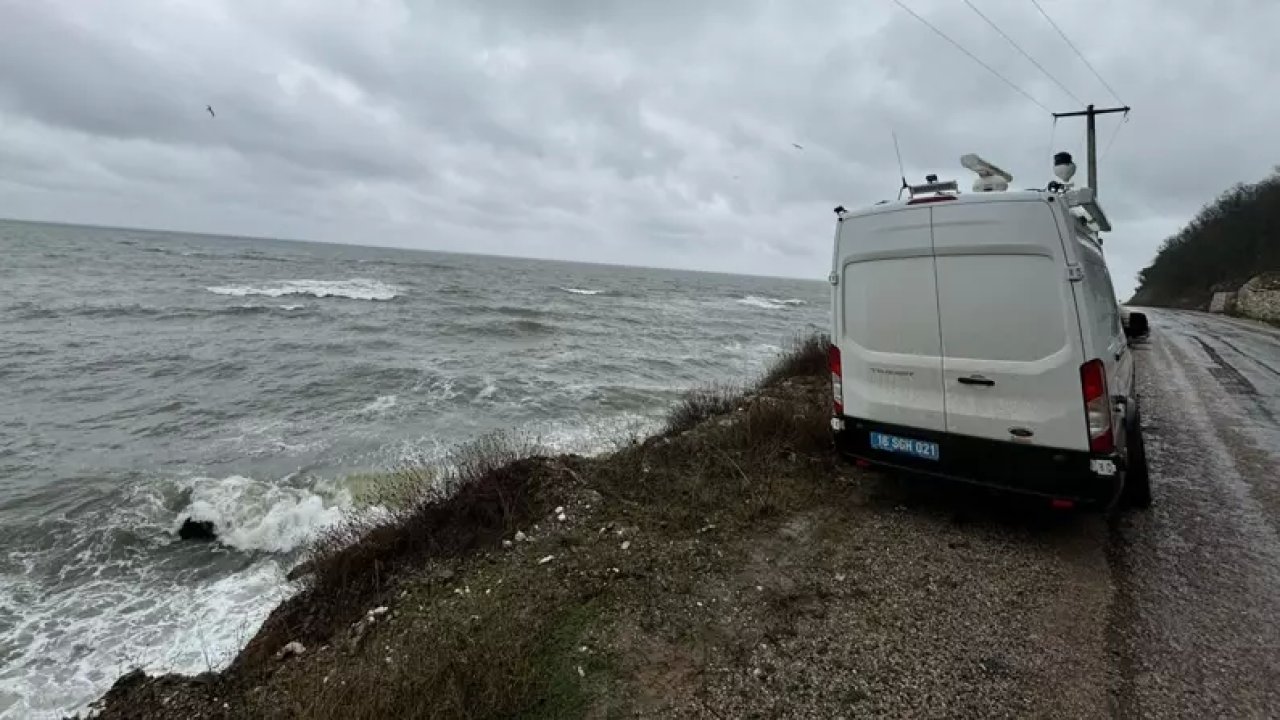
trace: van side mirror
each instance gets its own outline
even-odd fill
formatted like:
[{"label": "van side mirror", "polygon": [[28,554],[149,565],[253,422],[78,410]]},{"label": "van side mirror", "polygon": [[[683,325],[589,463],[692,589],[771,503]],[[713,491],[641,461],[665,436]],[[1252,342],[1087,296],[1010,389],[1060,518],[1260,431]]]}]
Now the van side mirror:
[{"label": "van side mirror", "polygon": [[1124,327],[1125,335],[1130,338],[1136,338],[1145,337],[1149,331],[1148,319],[1144,313],[1136,312],[1128,312],[1128,320]]}]

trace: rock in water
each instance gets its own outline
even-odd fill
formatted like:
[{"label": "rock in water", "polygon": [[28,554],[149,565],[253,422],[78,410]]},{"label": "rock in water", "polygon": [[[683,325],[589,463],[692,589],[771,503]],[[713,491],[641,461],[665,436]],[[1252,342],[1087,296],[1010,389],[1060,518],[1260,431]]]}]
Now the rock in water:
[{"label": "rock in water", "polygon": [[213,521],[205,521],[195,520],[189,517],[184,520],[184,521],[178,532],[180,539],[187,540],[202,540],[209,541],[218,539]]}]

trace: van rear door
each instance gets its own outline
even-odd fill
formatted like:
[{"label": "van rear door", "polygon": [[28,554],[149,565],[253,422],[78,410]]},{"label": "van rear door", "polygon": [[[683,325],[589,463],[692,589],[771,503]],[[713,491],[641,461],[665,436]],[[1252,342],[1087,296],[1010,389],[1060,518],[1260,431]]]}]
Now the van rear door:
[{"label": "van rear door", "polygon": [[844,414],[872,421],[940,431],[945,429],[941,349],[929,207],[919,207],[875,212],[847,218],[840,224],[835,260],[839,291],[835,295],[835,343],[841,350]]},{"label": "van rear door", "polygon": [[1066,254],[1053,206],[1042,200],[995,201],[935,205],[932,219],[942,346],[947,431],[954,434],[1068,449],[1088,450],[1088,446],[1079,372],[1083,360],[1081,333],[1067,268]]}]

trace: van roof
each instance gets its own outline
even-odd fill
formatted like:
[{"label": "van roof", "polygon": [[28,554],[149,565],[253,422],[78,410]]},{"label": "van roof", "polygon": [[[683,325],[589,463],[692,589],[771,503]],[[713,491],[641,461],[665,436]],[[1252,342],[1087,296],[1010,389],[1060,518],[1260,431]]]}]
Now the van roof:
[{"label": "van roof", "polygon": [[[1054,194],[1044,190],[1026,190],[1020,191],[961,193],[955,195],[953,200],[942,201],[947,205],[1004,202],[1042,202]],[[923,203],[909,204],[908,198],[885,202],[851,211],[844,215],[844,219],[867,216],[910,208],[930,208],[934,203]]]}]

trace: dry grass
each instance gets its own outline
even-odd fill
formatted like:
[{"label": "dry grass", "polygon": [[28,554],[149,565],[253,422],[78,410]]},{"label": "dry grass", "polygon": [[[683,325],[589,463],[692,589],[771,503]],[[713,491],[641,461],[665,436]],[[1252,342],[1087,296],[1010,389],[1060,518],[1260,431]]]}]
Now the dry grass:
[{"label": "dry grass", "polygon": [[329,681],[312,673],[297,678],[286,697],[263,698],[248,713],[260,718],[307,718],[311,720],[383,720],[387,718],[557,718],[582,716],[591,686],[577,674],[578,665],[591,672],[592,682],[603,676],[602,660],[583,657],[577,650],[581,635],[595,616],[594,604],[560,585],[526,579],[519,590],[471,598],[462,617],[444,608],[399,622],[419,622],[415,638],[429,637],[431,642],[405,642],[399,638],[372,639],[361,653],[342,656]]},{"label": "dry grass", "polygon": [[380,507],[396,510],[402,509],[421,501],[425,492],[430,488],[438,487],[442,481],[442,474],[439,468],[429,463],[407,465],[387,471],[372,473],[360,473],[346,477],[345,484],[350,488],[354,506],[358,508]]},{"label": "dry grass", "polygon": [[786,399],[766,393],[745,403],[740,411],[735,402],[723,405],[733,409],[704,417],[704,422],[680,437],[663,436],[590,463],[591,485],[607,496],[617,497],[635,509],[633,513],[686,530],[699,528],[711,523],[743,523],[773,514],[810,489],[806,480],[830,476],[831,466],[828,396],[820,381],[808,381],[808,390]]},{"label": "dry grass", "polygon": [[743,404],[745,392],[739,387],[731,385],[711,385],[689,391],[669,412],[664,427],[663,435],[668,436],[678,435],[694,428],[712,417],[730,412]]},{"label": "dry grass", "polygon": [[669,437],[691,430],[711,418],[729,413],[745,405],[756,392],[777,386],[789,379],[816,377],[825,379],[829,371],[828,362],[829,339],[824,333],[796,336],[791,343],[768,367],[753,390],[730,384],[714,384],[689,391],[668,413],[662,435]]},{"label": "dry grass", "polygon": [[433,558],[457,556],[482,546],[494,544],[533,512],[537,485],[549,474],[547,463],[533,442],[493,433],[461,446],[449,456],[446,473],[424,472],[417,476],[427,482],[409,491],[402,483],[395,489],[402,496],[410,492],[412,499],[385,515],[353,519],[323,534],[313,543],[305,563],[308,581],[306,590],[277,609],[236,661],[237,665],[261,663],[292,639],[306,643],[324,639],[357,619],[369,603],[393,586],[399,571]]},{"label": "dry grass", "polygon": [[312,578],[309,590],[315,595],[338,595],[379,590],[384,575],[397,564],[419,558],[454,556],[512,531],[517,521],[529,513],[533,483],[541,466],[538,448],[528,441],[514,440],[501,435],[488,435],[458,448],[448,459],[449,471],[438,481],[419,486],[416,498],[390,516],[374,520],[355,520],[323,535],[313,546],[308,560]]},{"label": "dry grass", "polygon": [[805,336],[797,336],[788,348],[772,362],[759,383],[761,387],[774,386],[787,379],[799,377],[824,377],[828,372],[828,355],[830,340],[826,334],[815,333]]}]

